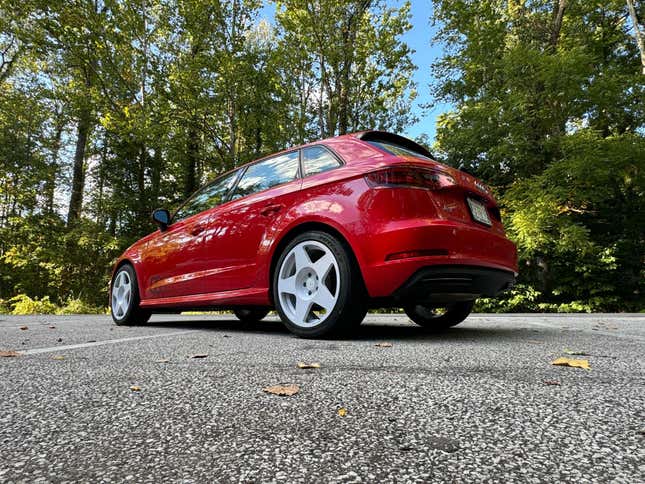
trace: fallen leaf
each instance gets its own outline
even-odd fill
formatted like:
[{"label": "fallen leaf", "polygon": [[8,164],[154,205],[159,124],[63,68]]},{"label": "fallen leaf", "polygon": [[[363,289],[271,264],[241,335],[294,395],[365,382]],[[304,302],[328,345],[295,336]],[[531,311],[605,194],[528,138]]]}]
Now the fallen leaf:
[{"label": "fallen leaf", "polygon": [[386,342],[382,342],[374,345],[375,346],[377,347],[388,348],[393,346],[392,343]]},{"label": "fallen leaf", "polygon": [[18,329],[25,331],[23,330],[27,330],[29,329],[28,326],[22,326]]},{"label": "fallen leaf", "polygon": [[568,349],[564,349],[564,353],[569,355],[580,356],[591,356],[591,355],[583,351],[577,351]]},{"label": "fallen leaf", "polygon": [[187,357],[189,358],[196,359],[207,358],[208,356],[208,354],[194,354]]},{"label": "fallen leaf", "polygon": [[0,357],[18,357],[19,355],[19,353],[15,351],[9,350],[1,350],[0,353]]},{"label": "fallen leaf", "polygon": [[157,360],[158,363],[168,363],[170,360],[166,358],[161,359]]},{"label": "fallen leaf", "polygon": [[347,414],[347,409],[343,407],[342,407],[337,410],[337,414],[341,417],[345,417]]},{"label": "fallen leaf", "polygon": [[575,359],[560,357],[562,358],[558,358],[551,363],[552,365],[561,366],[565,366],[577,368],[590,369],[588,360],[582,359]]},{"label": "fallen leaf", "polygon": [[311,363],[297,362],[297,367],[301,369],[316,369],[321,368],[321,364],[316,362],[315,363]]},{"label": "fallen leaf", "polygon": [[141,390],[141,387],[137,386],[132,386],[130,387],[131,391],[138,392],[142,391]]},{"label": "fallen leaf", "polygon": [[51,357],[53,358],[51,359],[56,360],[63,360],[66,358],[62,355],[56,355]]},{"label": "fallen leaf", "polygon": [[53,326],[48,326],[49,329],[56,329],[56,327],[52,325]]},{"label": "fallen leaf", "polygon": [[545,385],[554,386],[559,386],[562,384],[558,381],[552,380],[546,380],[543,382]]},{"label": "fallen leaf", "polygon": [[268,387],[263,388],[263,392],[270,393],[275,395],[284,396],[292,396],[300,391],[299,385],[295,384],[290,384],[286,385],[276,385]]}]

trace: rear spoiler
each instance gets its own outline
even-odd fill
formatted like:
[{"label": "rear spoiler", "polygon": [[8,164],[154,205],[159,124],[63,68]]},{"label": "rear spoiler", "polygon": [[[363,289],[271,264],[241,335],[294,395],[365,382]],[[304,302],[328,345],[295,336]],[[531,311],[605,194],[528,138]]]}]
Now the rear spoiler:
[{"label": "rear spoiler", "polygon": [[419,144],[405,137],[384,131],[365,131],[356,134],[355,136],[359,139],[365,141],[377,141],[390,142],[399,145],[409,150],[429,158],[436,160],[433,154],[428,150]]}]

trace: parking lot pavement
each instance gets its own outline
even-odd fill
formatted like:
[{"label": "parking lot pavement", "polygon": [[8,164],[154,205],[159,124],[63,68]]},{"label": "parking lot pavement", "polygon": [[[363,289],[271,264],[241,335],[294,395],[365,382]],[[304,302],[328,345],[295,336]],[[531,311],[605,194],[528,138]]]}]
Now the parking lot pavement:
[{"label": "parking lot pavement", "polygon": [[[107,316],[0,317],[0,350],[18,350],[19,357],[0,357],[0,482],[371,482],[645,482],[645,317],[641,315],[474,315],[458,327],[440,335],[429,334],[400,315],[371,315],[359,335],[350,340],[301,340],[290,335],[275,320],[245,327],[229,316],[168,316],[155,316],[149,325],[131,328],[115,327]],[[263,392],[264,387],[277,384],[299,384],[299,394],[281,397]],[[558,356],[589,360],[591,370],[550,365]],[[320,369],[298,369],[297,362],[320,363]],[[566,350],[589,354],[572,356]],[[388,341],[392,347],[374,345]]]}]

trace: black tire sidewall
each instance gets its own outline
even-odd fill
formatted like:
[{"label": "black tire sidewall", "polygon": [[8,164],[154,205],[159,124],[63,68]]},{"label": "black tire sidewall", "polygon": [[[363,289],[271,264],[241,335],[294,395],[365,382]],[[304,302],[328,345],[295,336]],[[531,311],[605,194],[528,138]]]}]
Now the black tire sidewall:
[{"label": "black tire sidewall", "polygon": [[415,323],[425,328],[432,330],[440,330],[449,328],[461,323],[466,319],[472,310],[475,301],[454,302],[448,309],[445,314],[434,318],[427,318],[417,311],[417,306],[424,306],[416,303],[412,303],[404,307],[405,314]]}]

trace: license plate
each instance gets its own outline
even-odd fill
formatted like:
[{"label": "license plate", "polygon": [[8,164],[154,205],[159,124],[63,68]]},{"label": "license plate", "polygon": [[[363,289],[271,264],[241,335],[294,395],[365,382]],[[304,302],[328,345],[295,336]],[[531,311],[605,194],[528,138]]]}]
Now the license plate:
[{"label": "license plate", "polygon": [[492,225],[485,205],[478,201],[467,197],[467,202],[471,213],[474,220],[487,225]]}]

